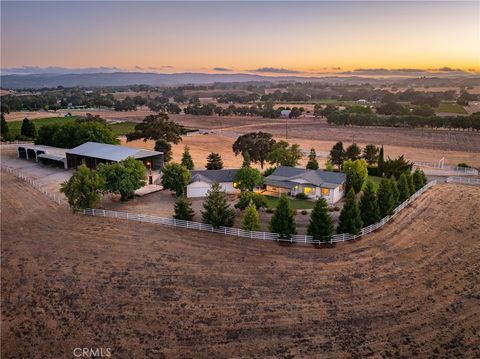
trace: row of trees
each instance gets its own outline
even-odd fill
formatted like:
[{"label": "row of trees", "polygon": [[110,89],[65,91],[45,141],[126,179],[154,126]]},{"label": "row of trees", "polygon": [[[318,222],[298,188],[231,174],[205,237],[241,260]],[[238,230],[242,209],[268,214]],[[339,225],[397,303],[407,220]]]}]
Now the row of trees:
[{"label": "row of trees", "polygon": [[419,128],[423,127],[432,128],[443,128],[469,130],[480,130],[480,114],[479,112],[466,116],[435,116],[431,115],[425,116],[412,115],[398,116],[382,116],[375,114],[365,114],[351,113],[343,110],[341,111],[335,111],[327,115],[327,123],[332,124],[345,126],[349,125],[360,126],[373,126],[396,127],[408,127]]},{"label": "row of trees", "polygon": [[39,128],[37,135],[35,139],[35,144],[66,148],[72,148],[90,141],[111,144],[117,144],[118,141],[112,131],[110,130],[105,121],[97,116],[88,116],[84,119],[77,119],[76,121],[63,124],[57,124],[45,125]]},{"label": "row of trees", "polygon": [[146,184],[146,169],[142,162],[131,158],[116,163],[106,164],[100,164],[97,170],[90,169],[84,165],[79,166],[70,179],[61,185],[61,190],[65,195],[72,210],[78,210],[86,208],[91,208],[99,202],[102,194],[109,193],[120,194],[122,202],[133,197],[135,191]]}]

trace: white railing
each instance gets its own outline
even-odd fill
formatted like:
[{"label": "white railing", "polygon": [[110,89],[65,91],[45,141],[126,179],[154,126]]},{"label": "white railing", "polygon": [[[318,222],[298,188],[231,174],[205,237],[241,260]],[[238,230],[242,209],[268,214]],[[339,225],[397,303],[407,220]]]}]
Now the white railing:
[{"label": "white railing", "polygon": [[[319,244],[319,241],[308,235],[293,235],[289,238],[284,238],[276,233],[256,231],[247,231],[237,228],[223,226],[216,228],[211,225],[198,222],[180,220],[172,218],[125,212],[88,208],[77,212],[86,215],[113,218],[157,224],[222,234],[253,239],[277,241],[294,243],[315,244]],[[385,217],[379,222],[363,228],[359,234],[355,235],[347,233],[333,235],[327,243],[336,243],[354,240],[375,231],[383,226],[402,210],[432,186],[436,185],[438,181],[431,181],[394,209],[393,214]],[[65,198],[46,189],[43,185],[36,181],[29,178],[17,170],[6,166],[1,166],[1,169],[22,179],[35,188],[57,203],[62,205],[66,204]]]},{"label": "white railing", "polygon": [[448,177],[446,180],[447,183],[454,183],[465,184],[476,185],[480,185],[480,178],[475,178],[463,177],[451,176],[453,177]]},{"label": "white railing", "polygon": [[442,176],[443,175],[449,176],[450,175],[471,175],[475,176],[479,174],[479,170],[472,168],[462,167],[443,165],[443,163],[434,163],[418,161],[414,161],[413,164],[417,167],[422,167],[425,174],[430,175],[438,175]]},{"label": "white railing", "polygon": [[[217,233],[253,239],[268,240],[294,243],[315,244],[319,244],[319,241],[308,235],[293,235],[289,238],[283,238],[277,233],[254,231],[246,231],[238,228],[224,227],[223,226],[216,228],[211,225],[198,222],[179,220],[167,217],[162,217],[101,209],[92,209],[88,208],[79,212],[85,215],[124,219],[142,222],[152,223],[197,230]],[[353,240],[379,229],[428,189],[436,184],[436,181],[431,181],[404,202],[395,208],[392,215],[384,217],[380,222],[373,224],[362,229],[360,234],[356,235],[347,233],[334,235],[329,239],[329,243],[335,243]]]},{"label": "white railing", "polygon": [[29,185],[42,193],[50,199],[60,205],[66,205],[67,203],[64,196],[57,193],[51,191],[45,187],[43,183],[40,182],[29,177],[18,170],[8,166],[4,166],[2,163],[1,170],[11,174],[18,178],[19,178],[28,183]]}]

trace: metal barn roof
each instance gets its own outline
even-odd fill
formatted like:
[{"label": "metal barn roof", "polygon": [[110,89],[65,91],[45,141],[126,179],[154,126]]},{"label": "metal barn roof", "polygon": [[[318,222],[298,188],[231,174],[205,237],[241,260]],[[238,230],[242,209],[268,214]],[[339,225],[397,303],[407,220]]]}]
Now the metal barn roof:
[{"label": "metal barn roof", "polygon": [[134,148],[93,142],[88,142],[67,151],[67,154],[71,154],[76,155],[101,159],[116,162],[127,159],[128,157],[132,157],[136,159],[160,155],[163,153],[161,152]]}]

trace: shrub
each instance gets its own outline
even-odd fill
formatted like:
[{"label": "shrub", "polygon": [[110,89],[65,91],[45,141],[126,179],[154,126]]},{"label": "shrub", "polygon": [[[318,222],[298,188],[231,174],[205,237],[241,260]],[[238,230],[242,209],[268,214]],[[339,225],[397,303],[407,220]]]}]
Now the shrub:
[{"label": "shrub", "polygon": [[272,208],[268,208],[264,211],[267,213],[274,213],[274,209]]},{"label": "shrub", "polygon": [[296,197],[297,199],[304,200],[308,198],[306,194],[302,192],[301,192],[297,194]]},{"label": "shrub", "polygon": [[239,201],[235,204],[235,208],[237,208],[243,210],[247,207],[251,200],[254,203],[257,209],[264,207],[267,205],[265,197],[263,195],[249,191],[245,191],[240,194],[240,196]]},{"label": "shrub", "polygon": [[243,229],[247,231],[254,231],[258,230],[260,226],[259,219],[259,215],[257,211],[257,209],[253,201],[250,201],[248,205],[245,210],[242,228]]},{"label": "shrub", "polygon": [[302,210],[301,213],[303,215],[307,215],[308,213],[308,211],[306,210]]}]

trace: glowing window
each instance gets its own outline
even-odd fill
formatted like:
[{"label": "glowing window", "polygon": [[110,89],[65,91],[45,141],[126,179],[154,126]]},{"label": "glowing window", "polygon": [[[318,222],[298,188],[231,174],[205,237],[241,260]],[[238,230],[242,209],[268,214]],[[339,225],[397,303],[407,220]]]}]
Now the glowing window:
[{"label": "glowing window", "polygon": [[329,195],[329,189],[327,188],[322,188],[321,191],[322,195],[327,196]]},{"label": "glowing window", "polygon": [[304,188],[304,193],[307,194],[311,193],[312,189],[313,188],[307,187]]}]

